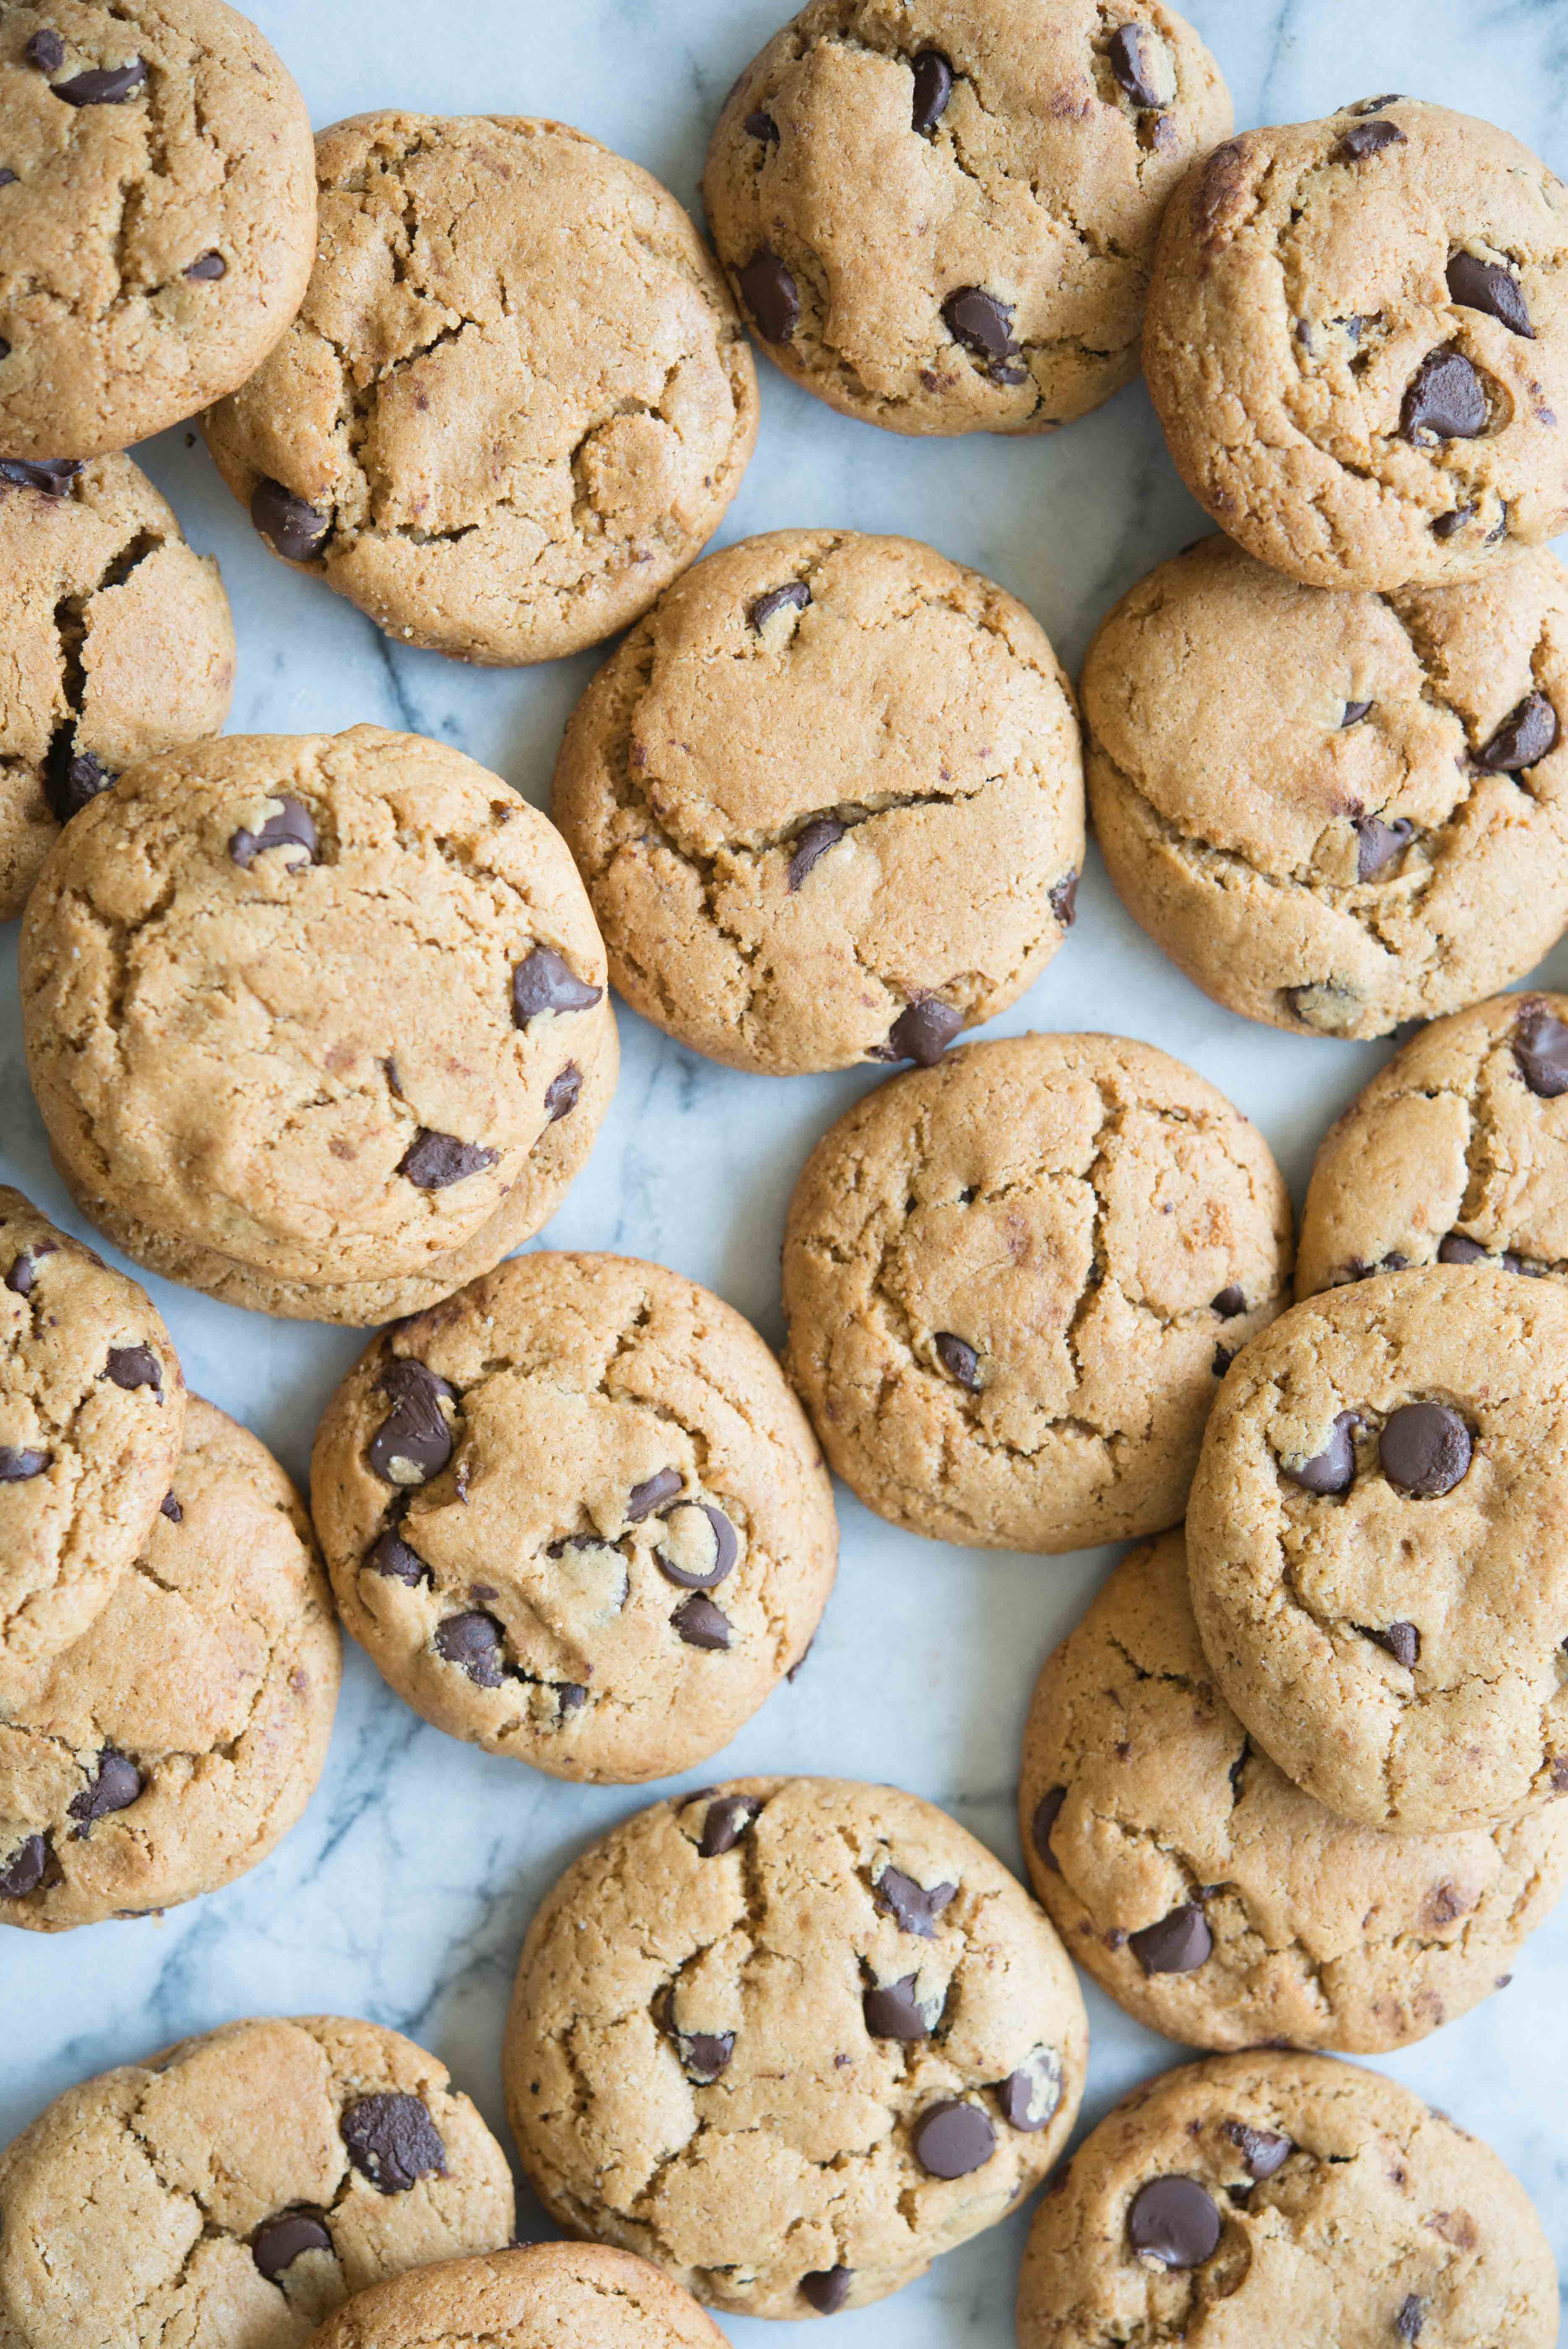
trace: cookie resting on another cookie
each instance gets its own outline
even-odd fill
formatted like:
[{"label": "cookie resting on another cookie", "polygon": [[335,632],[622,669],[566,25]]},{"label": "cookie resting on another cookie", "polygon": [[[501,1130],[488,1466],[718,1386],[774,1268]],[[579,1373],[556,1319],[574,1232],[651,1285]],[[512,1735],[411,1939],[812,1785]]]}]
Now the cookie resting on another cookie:
[{"label": "cookie resting on another cookie", "polygon": [[365,2290],[327,2323],[313,2349],[725,2349],[723,2334],[691,2297],[655,2267],[628,2252],[593,2244],[538,2243],[420,2269]]}]

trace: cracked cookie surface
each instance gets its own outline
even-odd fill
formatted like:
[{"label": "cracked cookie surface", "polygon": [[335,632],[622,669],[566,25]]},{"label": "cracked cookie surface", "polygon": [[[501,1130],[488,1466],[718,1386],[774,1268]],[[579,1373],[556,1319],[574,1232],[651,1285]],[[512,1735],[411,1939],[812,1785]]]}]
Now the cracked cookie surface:
[{"label": "cracked cookie surface", "polygon": [[723,1746],[805,1651],[834,1580],[837,1537],[829,1481],[806,1420],[763,1339],[722,1301],[663,1267],[610,1256],[536,1253],[506,1264],[434,1309],[379,1339],[337,1392],[317,1433],[312,1502],[345,1622],[401,1696],[441,1729],[563,1777],[628,1783],[684,1770]]},{"label": "cracked cookie surface", "polygon": [[352,2294],[404,2270],[493,2248],[511,2237],[514,2218],[512,2179],[500,2147],[437,2059],[396,2033],[357,2019],[315,2017],[237,2022],[68,2089],[0,2155],[0,2335],[11,2349],[77,2349],[85,2337],[158,2349],[182,2342],[243,2342],[247,2349],[303,2349],[315,2326]]},{"label": "cracked cookie surface", "polygon": [[1222,1694],[1256,1740],[1294,1782],[1345,1817],[1381,1828],[1428,1834],[1515,1820],[1568,1791],[1568,1291],[1555,1282],[1521,1279],[1495,1267],[1431,1266],[1329,1290],[1295,1306],[1249,1348],[1228,1375],[1210,1420],[1186,1520],[1195,1616]]},{"label": "cracked cookie surface", "polygon": [[1218,2057],[1170,2072],[1125,2098],[1086,2139],[1035,2216],[1023,2264],[1017,2311],[1020,2349],[1152,2349],[1153,2343],[1249,2344],[1280,2339],[1282,2310],[1289,2311],[1288,2336],[1307,2349],[1395,2349],[1423,2338],[1450,2349],[1549,2349],[1557,2339],[1558,2292],[1552,2254],[1527,2194],[1494,2152],[1392,2080],[1322,2056],[1262,2052]]},{"label": "cracked cookie surface", "polygon": [[5,124],[5,181],[0,194],[0,440],[10,459],[85,458],[121,450],[189,416],[245,379],[278,340],[299,305],[309,275],[317,220],[312,142],[304,100],[277,56],[250,21],[217,0],[44,0],[7,7],[0,26],[0,107]]},{"label": "cracked cookie surface", "polygon": [[1021,1832],[1033,1886],[1074,1957],[1133,2016],[1177,2043],[1227,2051],[1279,2043],[1352,2053],[1378,2053],[1423,2037],[1499,1988],[1521,1942],[1548,1915],[1568,1880],[1568,1811],[1559,1806],[1500,1827],[1428,1836],[1390,1835],[1343,1820],[1293,1785],[1249,1736],[1218,1692],[1193,1619],[1184,1538],[1179,1528],[1123,1559],[1078,1626],[1048,1659],[1035,1690],[1025,1733],[1019,1798]]},{"label": "cracked cookie surface", "polygon": [[424,2269],[372,2287],[332,2317],[319,2336],[319,2349],[724,2349],[723,2337],[700,2307],[662,2272],[631,2254],[601,2245],[542,2242]]},{"label": "cracked cookie surface", "polygon": [[504,2059],[509,2115],[528,2178],[558,2223],[649,2257],[702,2299],[740,2314],[799,2318],[871,2302],[922,2273],[935,2255],[996,2222],[1045,2176],[1070,2133],[1082,2091],[1087,2030],[1075,1977],[1054,1930],[1001,1863],[944,1814],[901,1791],[824,1779],[755,1778],[659,1805],[617,1828],[566,1871],[535,1918],[521,1956]]},{"label": "cracked cookie surface", "polygon": [[1192,168],[1164,213],[1147,301],[1142,359],[1176,466],[1195,497],[1252,555],[1309,585],[1379,588],[1456,581],[1508,561],[1511,546],[1538,544],[1568,523],[1568,189],[1517,140],[1491,124],[1430,104],[1395,97],[1362,100],[1321,121],[1248,130]]},{"label": "cracked cookie surface", "polygon": [[202,420],[219,470],[275,554],[315,570],[395,638],[481,663],[542,661],[594,644],[638,617],[714,533],[754,447],[759,406],[751,353],[722,276],[683,209],[651,176],[577,131],[552,121],[387,112],[340,123],[317,140],[321,239],[309,289],[289,336],[242,389]]},{"label": "cracked cookie surface", "polygon": [[6,584],[7,684],[0,701],[0,921],[18,914],[61,824],[124,768],[164,748],[216,734],[228,716],[235,667],[234,631],[215,562],[188,547],[173,512],[135,464],[115,454],[45,485],[7,481],[0,466],[0,573]]},{"label": "cracked cookie surface", "polygon": [[1039,624],[1006,592],[914,541],[826,532],[770,533],[710,557],[670,587],[594,680],[570,722],[556,774],[551,809],[583,871],[607,943],[614,985],[633,1007],[692,1048],[735,1066],[779,1075],[833,1068],[867,1058],[932,1058],[960,1028],[984,1020],[1016,999],[1045,968],[1069,925],[1083,849],[1082,763],[1072,690]]},{"label": "cracked cookie surface", "polygon": [[702,191],[718,253],[768,354],[787,373],[841,411],[907,434],[1044,431],[1096,406],[1137,373],[1142,306],[1160,212],[1187,165],[1231,130],[1231,102],[1213,59],[1186,20],[1154,0],[815,0],[752,61],[732,89],[710,145]]},{"label": "cracked cookie surface", "polygon": [[566,847],[546,820],[487,771],[445,745],[364,725],[335,737],[233,737],[143,762],[80,813],[59,842],[30,901],[22,940],[24,1023],[35,1090],[62,1170],[89,1216],[103,1212],[122,1246],[160,1236],[159,1268],[201,1270],[211,1254],[275,1283],[317,1290],[323,1312],[338,1288],[440,1270],[502,1210],[597,1039],[606,965],[593,915]]},{"label": "cracked cookie surface", "polygon": [[165,1325],[143,1290],[54,1226],[17,1191],[0,1185],[0,1705],[13,1681],[64,1650],[93,1622],[144,1544],[179,1457],[187,1400],[180,1365]]},{"label": "cracked cookie surface", "polygon": [[1134,917],[1200,988],[1242,1016],[1300,1032],[1368,1037],[1452,1010],[1521,977],[1553,946],[1568,918],[1568,573],[1546,550],[1521,554],[1479,580],[1449,588],[1323,594],[1291,582],[1217,537],[1156,568],[1100,624],[1082,672],[1087,773],[1095,828],[1115,885]]},{"label": "cracked cookie surface", "polygon": [[0,1922],[47,1931],[163,1909],[225,1884],[265,1857],[298,1818],[324,1766],[340,1675],[339,1642],[327,1580],[306,1515],[286,1475],[257,1438],[194,1395],[187,1402],[183,1450],[143,1548],[89,1630],[47,1665],[0,1674]]},{"label": "cracked cookie surface", "polygon": [[1156,1531],[1181,1515],[1206,1417],[1230,1358],[1279,1312],[1290,1291],[1291,1213],[1283,1182],[1260,1133],[1212,1086],[1147,1044],[1109,1036],[1038,1035],[969,1046],[934,1068],[897,1078],[866,1097],[820,1142],[797,1183],[786,1227],[783,1281],[790,1330],[785,1361],[835,1469],[878,1515],[936,1539],[1053,1554]]}]

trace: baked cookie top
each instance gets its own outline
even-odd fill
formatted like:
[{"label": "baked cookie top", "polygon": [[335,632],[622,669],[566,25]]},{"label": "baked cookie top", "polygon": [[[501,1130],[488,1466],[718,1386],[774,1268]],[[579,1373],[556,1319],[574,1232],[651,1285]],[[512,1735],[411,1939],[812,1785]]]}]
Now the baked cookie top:
[{"label": "baked cookie top", "polygon": [[420,2269],[368,2289],[329,2320],[319,2336],[319,2349],[724,2349],[722,2334],[695,2302],[659,2271],[628,2252],[600,2244],[537,2243]]}]

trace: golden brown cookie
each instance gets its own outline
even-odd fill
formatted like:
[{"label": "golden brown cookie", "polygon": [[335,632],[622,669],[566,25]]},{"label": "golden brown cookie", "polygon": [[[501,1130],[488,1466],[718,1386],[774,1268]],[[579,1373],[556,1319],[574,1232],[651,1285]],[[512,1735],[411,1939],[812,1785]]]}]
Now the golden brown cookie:
[{"label": "golden brown cookie", "polygon": [[597,2244],[539,2243],[426,2267],[369,2288],[331,2318],[317,2337],[317,2349],[724,2349],[724,2336],[691,2297],[659,2271],[631,2254]]}]

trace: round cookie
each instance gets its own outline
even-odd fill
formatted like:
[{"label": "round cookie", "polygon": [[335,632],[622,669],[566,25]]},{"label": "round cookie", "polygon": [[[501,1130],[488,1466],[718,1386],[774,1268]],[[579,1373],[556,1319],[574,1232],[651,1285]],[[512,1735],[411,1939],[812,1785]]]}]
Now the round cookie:
[{"label": "round cookie", "polygon": [[909,1530],[962,1544],[1055,1554],[1154,1531],[1181,1516],[1207,1413],[1231,1356],[1270,1321],[1289,1296],[1292,1215],[1283,1182],[1261,1135],[1220,1093],[1189,1069],[1147,1044],[1111,1036],[1033,1035],[972,1046],[867,1094],[817,1145],[796,1185],[786,1227],[783,1270],[789,1330],[785,1368],[807,1404],[831,1464],[869,1507]]},{"label": "round cookie", "polygon": [[329,2320],[318,2337],[317,2349],[724,2349],[724,2337],[694,2301],[658,2270],[628,2253],[600,2245],[550,2243],[511,2248],[486,2256],[443,2262],[374,2285]]},{"label": "round cookie", "polygon": [[441,1729],[563,1777],[628,1783],[683,1771],[723,1746],[805,1652],[835,1578],[837,1534],[829,1481],[805,1417],[764,1341],[722,1301],[664,1268],[611,1256],[535,1253],[507,1263],[432,1311],[380,1336],[338,1388],[318,1428],[312,1464],[312,1503],[345,1622],[402,1697]]},{"label": "round cookie", "polygon": [[493,2248],[511,2237],[514,2216],[512,2180],[502,2149],[437,2059],[395,2032],[357,2019],[308,2017],[236,2022],[67,2090],[0,2155],[0,2336],[10,2349],[81,2349],[86,2311],[96,2340],[241,2343],[248,2349],[303,2349],[315,2326],[352,2294],[411,2267]]},{"label": "round cookie", "polygon": [[1545,1920],[1568,1881],[1568,1809],[1554,1807],[1507,1826],[1429,1836],[1394,1836],[1343,1820],[1293,1785],[1254,1744],[1218,1692],[1193,1620],[1184,1537],[1178,1528],[1123,1560],[1077,1627],[1047,1660],[1034,1693],[1025,1733],[1019,1801],[1021,1830],[1033,1886],[1074,1957],[1135,2018],[1176,2042],[1220,2050],[1282,2044],[1375,2054],[1420,2039],[1501,1987],[1520,1945]]},{"label": "round cookie", "polygon": [[551,811],[577,859],[606,938],[614,986],[636,1009],[694,1049],[742,1069],[789,1075],[872,1059],[936,1061],[954,1034],[1005,1008],[1039,977],[1070,924],[1084,845],[1081,755],[1072,690],[1039,624],[1005,591],[911,540],[798,530],[766,534],[713,554],[674,585],[600,671],[570,720],[556,774]]},{"label": "round cookie", "polygon": [[710,147],[702,191],[716,247],[753,327],[783,370],[840,411],[903,433],[1043,432],[1098,405],[1137,372],[1141,314],[1160,212],[1187,165],[1231,130],[1231,105],[1214,60],[1186,20],[1156,0],[814,0],[754,59],[732,89]]},{"label": "round cookie", "polygon": [[298,307],[309,276],[317,222],[311,131],[301,93],[254,24],[218,0],[42,0],[6,7],[0,26],[0,107],[6,135],[0,197],[0,443],[10,459],[47,460],[115,452],[187,417],[244,381],[279,339]]},{"label": "round cookie", "polygon": [[1304,2349],[1397,2349],[1422,2339],[1449,2349],[1551,2349],[1557,2338],[1558,2294],[1553,2257],[1528,2195],[1493,2151],[1391,2079],[1320,2056],[1263,2052],[1219,2057],[1172,2071],[1129,2094],[1088,2137],[1035,2215],[1022,2272],[1017,2313],[1019,2349],[1106,2349],[1127,2342],[1301,2343]]},{"label": "round cookie", "polygon": [[442,744],[363,725],[338,736],[228,738],[142,763],[77,818],[52,854],[30,902],[21,948],[24,1024],[35,1091],[62,1171],[89,1213],[104,1199],[119,1242],[140,1259],[159,1246],[213,1252],[274,1282],[333,1288],[428,1271],[494,1219],[581,1069],[606,972],[597,926],[565,845],[545,820],[485,770]]},{"label": "round cookie", "polygon": [[[236,658],[232,620],[215,562],[187,546],[173,512],[135,465],[117,454],[83,467],[21,468],[0,460],[0,563],[8,662],[0,704],[0,921],[18,914],[58,829],[123,768],[168,747],[218,733],[228,715]],[[7,477],[38,471],[37,482]]]},{"label": "round cookie", "polygon": [[1524,975],[1568,926],[1568,574],[1546,550],[1518,554],[1478,580],[1452,587],[1322,595],[1267,568],[1215,537],[1153,571],[1101,623],[1083,671],[1088,776],[1095,826],[1114,883],[1133,916],[1198,987],[1242,1016],[1301,1032],[1368,1037],[1451,1010]]},{"label": "round cookie", "polygon": [[1197,499],[1252,555],[1311,586],[1379,588],[1456,581],[1508,561],[1511,546],[1539,544],[1568,522],[1568,189],[1515,138],[1489,123],[1424,102],[1390,96],[1363,99],[1320,121],[1251,129],[1190,169],[1164,213],[1147,298],[1142,357],[1150,392],[1179,472]]},{"label": "round cookie", "polygon": [[1304,1205],[1296,1276],[1298,1299],[1375,1273],[1430,1264],[1492,1261],[1505,1269],[1537,1276],[1568,1276],[1568,996],[1505,996],[1430,1024],[1409,1040],[1333,1124],[1318,1149]]},{"label": "round cookie", "polygon": [[721,274],[683,209],[651,176],[576,130],[551,121],[382,111],[339,124],[317,140],[321,241],[305,304],[284,342],[236,394],[202,419],[218,469],[276,555],[319,574],[395,638],[472,661],[506,665],[542,661],[596,643],[635,620],[711,536],[735,492],[756,439],[758,402],[753,358]]},{"label": "round cookie", "polygon": [[622,1824],[566,1870],[535,1919],[521,1954],[504,2058],[509,2115],[525,2172],[558,2224],[649,2256],[701,2299],[739,2314],[798,2318],[868,2303],[914,2280],[936,2255],[1000,2220],[1046,2175],[1070,2135],[1082,2091],[1088,2034],[1075,1979],[1054,1931],[1008,1871],[952,1820],[912,1795],[833,1780],[755,1778],[663,1803]]},{"label": "round cookie", "polygon": [[286,1474],[256,1438],[194,1395],[186,1408],[184,1449],[143,1551],[88,1631],[49,1663],[0,1679],[0,1922],[47,1931],[161,1909],[224,1885],[265,1858],[298,1818],[324,1767],[341,1672],[337,1628],[310,1523]]},{"label": "round cookie", "polygon": [[91,1624],[145,1543],[180,1455],[187,1398],[180,1365],[164,1322],[141,1289],[48,1222],[19,1192],[0,1185],[0,1706],[14,1682],[64,1649]]},{"label": "round cookie", "polygon": [[1562,1646],[1568,1619],[1568,1291],[1555,1282],[1521,1280],[1497,1268],[1430,1266],[1328,1291],[1294,1307],[1248,1348],[1228,1376],[1210,1420],[1186,1520],[1195,1617],[1221,1693],[1257,1742],[1294,1782],[1346,1818],[1407,1833],[1433,1834],[1512,1821],[1568,1792],[1568,1683]]}]

